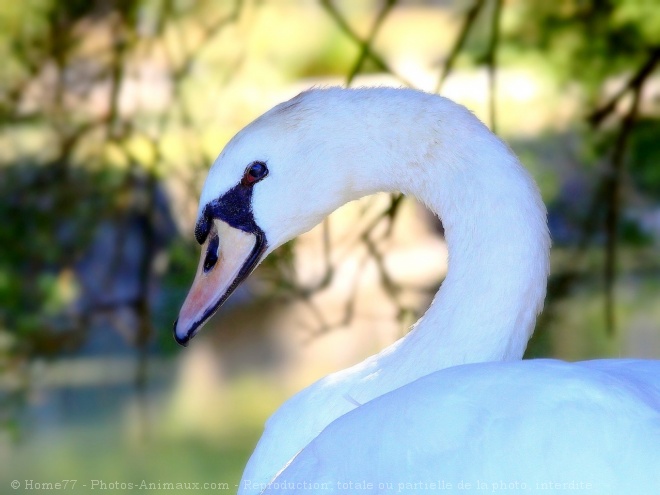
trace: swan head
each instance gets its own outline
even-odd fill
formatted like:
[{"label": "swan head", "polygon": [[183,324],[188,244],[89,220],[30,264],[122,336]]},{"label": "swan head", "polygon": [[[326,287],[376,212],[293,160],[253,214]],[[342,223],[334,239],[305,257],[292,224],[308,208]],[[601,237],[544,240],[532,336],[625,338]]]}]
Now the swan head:
[{"label": "swan head", "polygon": [[[175,339],[184,346],[236,288],[272,250],[315,226],[336,208],[348,202],[373,193],[397,191],[414,196],[444,220],[445,236],[453,258],[444,293],[456,292],[455,300],[465,300],[467,295],[493,293],[493,308],[505,315],[523,314],[518,350],[527,340],[545,293],[549,243],[544,208],[536,185],[508,147],[488,130],[469,110],[442,97],[408,89],[376,88],[350,89],[333,88],[309,90],[271,109],[233,137],[211,167],[201,195],[194,237],[202,246],[196,276],[174,327]],[[466,305],[462,314],[474,327],[487,326],[487,310],[482,315]],[[501,291],[491,291],[492,279],[499,274]],[[501,294],[506,294],[511,307],[504,311]],[[454,307],[451,314],[460,315]]]},{"label": "swan head", "polygon": [[239,132],[227,145],[212,166],[202,191],[194,234],[201,247],[201,254],[195,278],[174,325],[174,336],[178,343],[184,346],[216,311],[236,288],[270,252],[294,237],[311,229],[336,208],[359,195],[350,184],[353,179],[348,162],[356,160],[336,147],[340,137],[328,124],[337,119],[327,119],[302,104],[303,94],[274,108]]}]

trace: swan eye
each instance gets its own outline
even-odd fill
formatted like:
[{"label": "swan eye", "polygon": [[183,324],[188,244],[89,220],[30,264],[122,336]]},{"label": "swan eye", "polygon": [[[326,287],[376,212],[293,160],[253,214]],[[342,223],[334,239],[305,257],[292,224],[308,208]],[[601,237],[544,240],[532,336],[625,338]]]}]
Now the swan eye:
[{"label": "swan eye", "polygon": [[268,168],[264,162],[257,161],[247,167],[242,183],[245,185],[250,185],[255,183],[259,181],[268,175]]},{"label": "swan eye", "polygon": [[218,260],[219,237],[216,235],[210,240],[209,244],[204,262],[203,269],[205,273],[212,269],[215,265]]}]

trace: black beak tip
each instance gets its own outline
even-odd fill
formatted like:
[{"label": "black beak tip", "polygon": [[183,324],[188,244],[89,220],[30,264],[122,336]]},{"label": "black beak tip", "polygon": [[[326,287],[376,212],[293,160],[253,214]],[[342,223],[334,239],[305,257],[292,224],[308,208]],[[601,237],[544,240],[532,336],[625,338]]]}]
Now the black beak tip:
[{"label": "black beak tip", "polygon": [[178,319],[174,322],[173,329],[173,335],[176,342],[183,347],[187,347],[189,342],[191,338],[191,332],[190,332],[183,337],[179,337],[176,330],[178,321]]}]

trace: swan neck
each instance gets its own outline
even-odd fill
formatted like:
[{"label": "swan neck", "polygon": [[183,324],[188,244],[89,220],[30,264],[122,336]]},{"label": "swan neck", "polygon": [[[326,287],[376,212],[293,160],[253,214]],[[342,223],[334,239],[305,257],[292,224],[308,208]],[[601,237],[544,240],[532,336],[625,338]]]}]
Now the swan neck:
[{"label": "swan neck", "polygon": [[[422,157],[414,157],[412,161],[423,166],[410,174],[397,173],[397,187],[405,193],[414,196],[439,216],[443,223],[449,256],[447,276],[429,308],[401,345],[401,353],[408,353],[415,366],[427,369],[423,372],[464,363],[521,359],[543,303],[549,266],[549,237],[546,224],[546,211],[535,183],[507,146],[483,126],[475,117],[457,134],[455,127],[448,135],[438,128],[437,137],[425,150]],[[443,144],[449,139],[452,143],[451,155]],[[402,163],[411,163],[408,156]]]}]

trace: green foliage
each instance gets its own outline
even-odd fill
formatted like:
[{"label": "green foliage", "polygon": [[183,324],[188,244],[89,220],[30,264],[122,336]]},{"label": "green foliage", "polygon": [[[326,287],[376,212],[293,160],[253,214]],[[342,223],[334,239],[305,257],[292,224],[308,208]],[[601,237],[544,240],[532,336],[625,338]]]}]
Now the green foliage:
[{"label": "green foliage", "polygon": [[658,157],[660,157],[660,120],[647,118],[638,122],[631,139],[629,160],[631,176],[635,184],[641,191],[657,200],[660,200],[660,166]]},{"label": "green foliage", "polygon": [[563,82],[579,82],[592,103],[599,97],[607,78],[634,70],[642,64],[649,49],[660,44],[660,32],[656,6],[653,1],[637,0],[559,0],[554,2],[520,2],[517,7],[516,19],[505,33],[505,43],[521,50],[535,50],[542,53],[557,75]]},{"label": "green foliage", "polygon": [[16,335],[25,337],[48,327],[50,319],[61,314],[76,299],[76,283],[71,268],[86,252],[98,222],[112,215],[115,208],[112,191],[103,190],[104,179],[79,168],[70,168],[61,163],[30,164],[20,163],[0,168],[0,224],[0,243],[3,247],[0,259],[0,297],[3,303],[0,310],[2,326],[14,330]]},{"label": "green foliage", "polygon": [[357,52],[354,46],[343,36],[338,32],[333,32],[332,36],[328,37],[321,50],[313,54],[305,60],[305,63],[292,75],[298,78],[312,77],[345,76],[349,71]]},{"label": "green foliage", "polygon": [[621,221],[619,229],[620,240],[627,245],[636,246],[648,246],[653,244],[653,238],[649,233],[644,231],[640,226],[638,222],[627,218]]}]

